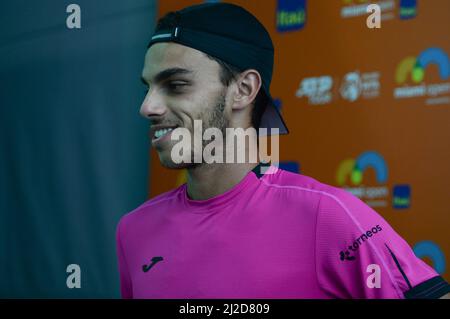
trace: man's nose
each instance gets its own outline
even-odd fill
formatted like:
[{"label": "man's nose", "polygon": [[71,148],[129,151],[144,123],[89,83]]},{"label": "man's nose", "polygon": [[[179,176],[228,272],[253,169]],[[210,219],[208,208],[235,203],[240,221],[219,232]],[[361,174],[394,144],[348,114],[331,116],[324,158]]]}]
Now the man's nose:
[{"label": "man's nose", "polygon": [[153,116],[160,116],[165,114],[167,110],[164,101],[160,95],[158,94],[156,90],[152,91],[149,90],[146,95],[140,109],[140,113],[143,117],[147,118],[151,118]]}]

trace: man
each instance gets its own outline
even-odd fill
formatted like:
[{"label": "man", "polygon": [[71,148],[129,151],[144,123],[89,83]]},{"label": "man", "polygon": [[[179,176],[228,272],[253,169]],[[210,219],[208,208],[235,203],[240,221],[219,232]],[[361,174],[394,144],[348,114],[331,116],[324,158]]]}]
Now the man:
[{"label": "man", "polygon": [[[274,49],[269,34],[254,16],[239,6],[220,3],[196,5],[168,14],[159,21],[146,54],[142,77],[149,89],[141,107],[141,114],[150,120],[152,145],[157,151],[162,165],[175,169],[187,168],[188,182],[173,190],[153,198],[122,218],[117,228],[117,243],[122,298],[440,298],[450,291],[449,286],[433,269],[416,257],[406,242],[372,209],[356,197],[341,189],[326,185],[310,177],[281,170],[272,165],[265,165],[268,174],[262,174],[263,163],[191,163],[174,161],[172,151],[177,142],[171,136],[180,128],[194,135],[195,120],[202,120],[203,129],[216,128],[222,133],[228,128],[277,128],[281,134],[289,133],[268,91],[272,75]],[[249,154],[249,147],[242,150]]]}]

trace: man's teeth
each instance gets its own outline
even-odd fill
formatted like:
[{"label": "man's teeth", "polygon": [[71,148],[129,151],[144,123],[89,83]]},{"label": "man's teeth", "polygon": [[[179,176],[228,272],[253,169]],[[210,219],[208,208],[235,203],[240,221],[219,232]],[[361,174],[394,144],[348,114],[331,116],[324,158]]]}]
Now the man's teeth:
[{"label": "man's teeth", "polygon": [[159,138],[169,132],[173,130],[172,128],[167,128],[169,129],[163,129],[155,131],[155,137],[158,138]]}]

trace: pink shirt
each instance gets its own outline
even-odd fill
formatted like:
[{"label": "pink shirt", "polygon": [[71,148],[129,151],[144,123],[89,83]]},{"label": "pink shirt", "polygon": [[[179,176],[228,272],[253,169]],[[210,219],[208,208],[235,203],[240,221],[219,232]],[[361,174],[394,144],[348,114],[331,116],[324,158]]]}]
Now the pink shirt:
[{"label": "pink shirt", "polygon": [[431,282],[425,290],[437,290],[436,286],[448,285],[442,280],[433,283],[432,278],[439,276],[434,269],[415,256],[409,245],[399,236],[379,214],[355,196],[342,189],[324,184],[310,177],[293,173],[271,166],[272,173],[259,176],[252,171],[230,190],[211,199],[200,201],[188,199],[186,191],[186,184],[149,200],[122,218],[117,228],[117,245],[122,298],[247,298],[404,298],[405,292],[422,283]]}]

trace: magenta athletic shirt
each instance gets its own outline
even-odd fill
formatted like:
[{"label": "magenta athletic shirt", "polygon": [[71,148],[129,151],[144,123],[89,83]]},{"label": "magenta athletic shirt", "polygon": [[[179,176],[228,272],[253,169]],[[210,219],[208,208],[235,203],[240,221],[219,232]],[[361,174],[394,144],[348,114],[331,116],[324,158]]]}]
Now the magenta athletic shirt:
[{"label": "magenta athletic shirt", "polygon": [[379,214],[359,199],[345,190],[324,184],[308,176],[292,173],[270,165],[271,174],[260,175],[258,170],[251,171],[233,188],[222,194],[207,200],[192,200],[187,197],[186,184],[149,200],[122,218],[117,227],[117,247],[120,275],[122,298],[190,299],[205,298],[246,298],[416,298],[439,297],[450,291],[449,286],[436,271],[414,255],[410,247]]}]

